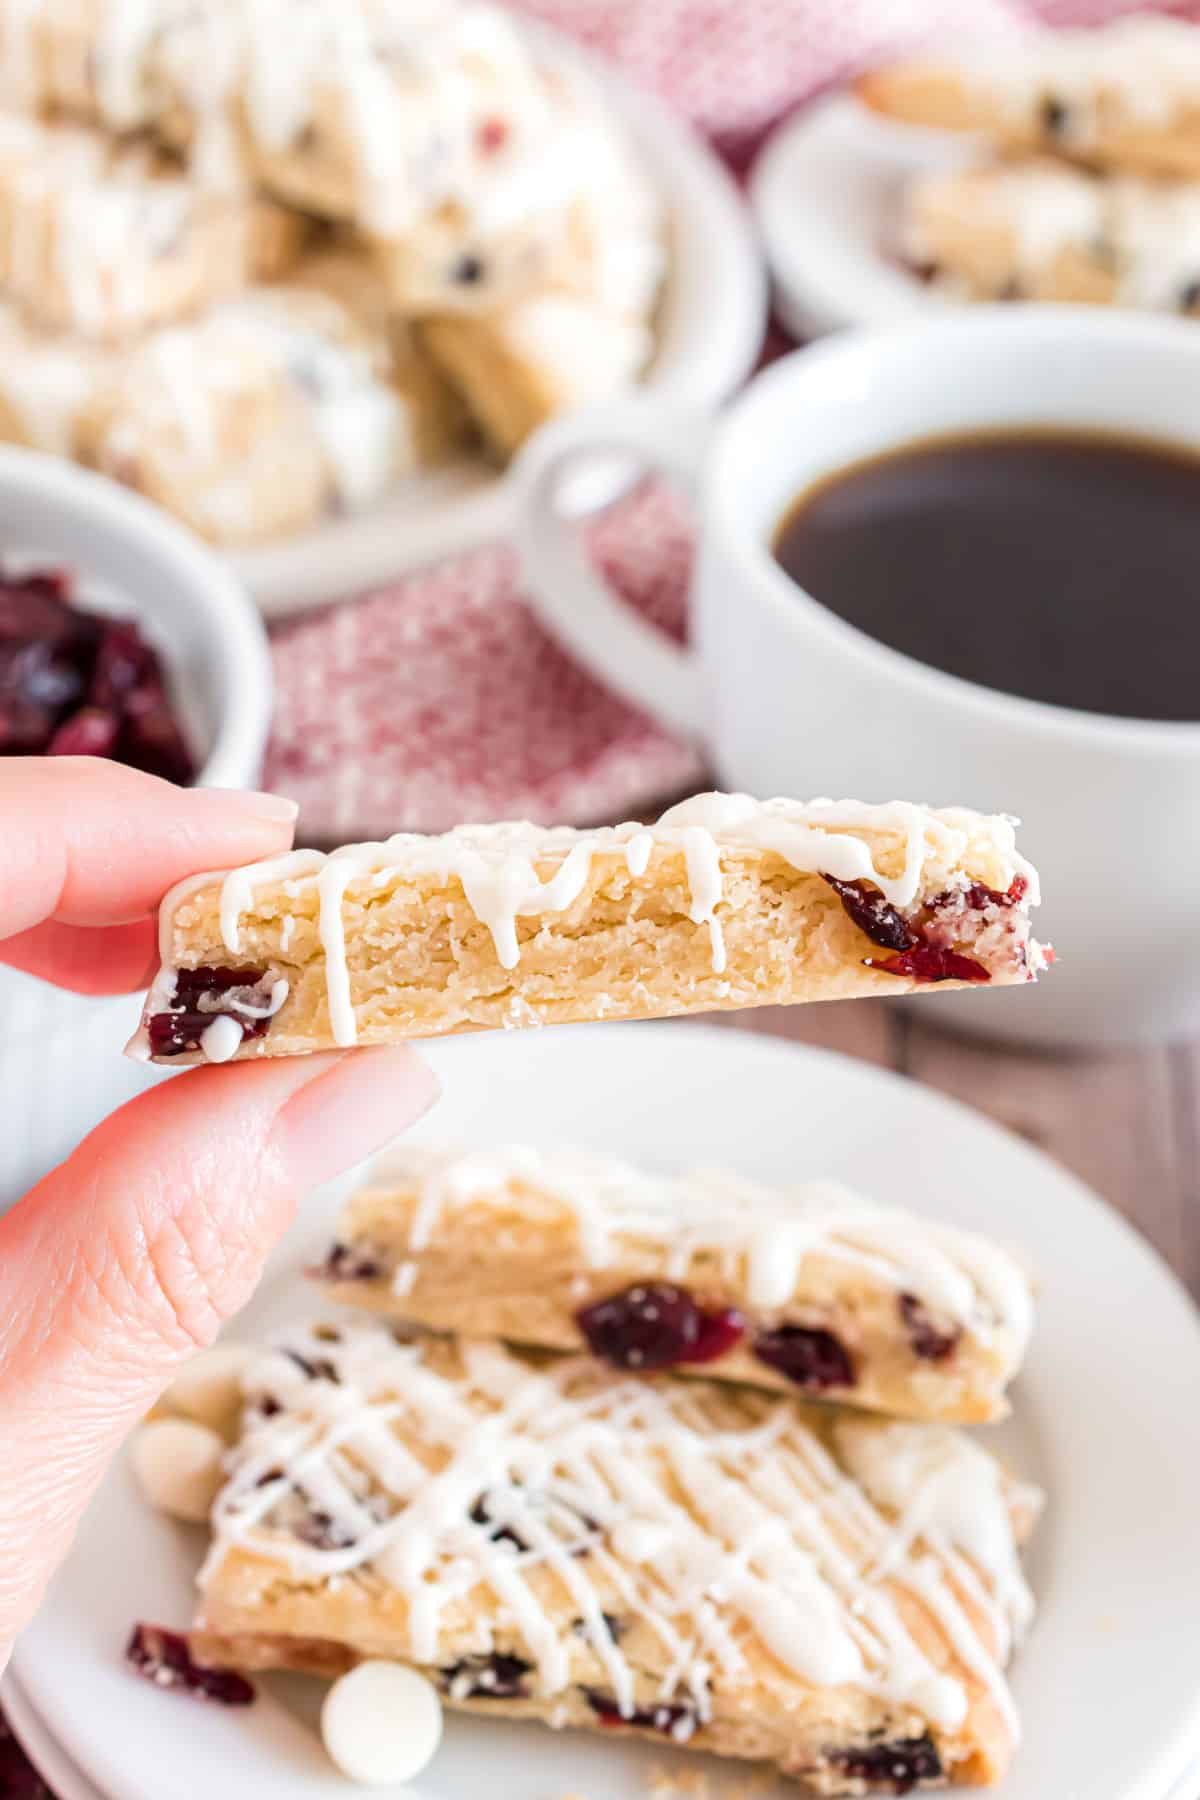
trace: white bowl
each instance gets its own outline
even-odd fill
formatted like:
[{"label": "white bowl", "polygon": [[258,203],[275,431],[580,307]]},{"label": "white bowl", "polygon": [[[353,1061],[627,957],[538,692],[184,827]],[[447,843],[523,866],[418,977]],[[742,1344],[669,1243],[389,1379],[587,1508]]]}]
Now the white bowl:
[{"label": "white bowl", "polygon": [[[631,86],[619,72],[551,30],[526,24],[522,28],[549,67],[582,68],[629,133],[661,192],[666,208],[670,262],[658,319],[656,354],[639,387],[694,411],[716,406],[739,387],[754,367],[765,334],[767,279],[747,208],[723,165],[696,133],[661,102]],[[266,615],[275,617],[359,592],[441,558],[509,534],[515,505],[510,481],[476,456],[404,480],[378,504],[359,513],[326,520],[310,531],[231,554],[229,560]]]},{"label": "white bowl", "polygon": [[[67,566],[77,575],[82,604],[136,618],[164,659],[167,681],[198,764],[200,784],[223,787],[250,786],[257,780],[271,716],[271,665],[262,620],[225,562],[157,508],[109,480],[43,454],[0,447],[0,567]],[[119,1055],[126,1028],[120,1014],[137,1011],[130,999],[82,999],[0,965],[0,1089],[4,1094],[4,1128],[0,1135],[0,1210],[73,1146],[84,1132],[144,1083]]]}]

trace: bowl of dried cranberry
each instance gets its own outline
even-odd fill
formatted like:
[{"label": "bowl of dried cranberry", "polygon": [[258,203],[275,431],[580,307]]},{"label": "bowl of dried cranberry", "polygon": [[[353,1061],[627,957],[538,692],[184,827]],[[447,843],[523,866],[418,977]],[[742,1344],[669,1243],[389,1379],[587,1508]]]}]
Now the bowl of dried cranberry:
[{"label": "bowl of dried cranberry", "polygon": [[256,780],[271,716],[270,656],[260,617],[226,565],[168,516],[106,479],[37,453],[3,447],[0,451],[0,755],[99,755],[181,783],[239,787]]}]

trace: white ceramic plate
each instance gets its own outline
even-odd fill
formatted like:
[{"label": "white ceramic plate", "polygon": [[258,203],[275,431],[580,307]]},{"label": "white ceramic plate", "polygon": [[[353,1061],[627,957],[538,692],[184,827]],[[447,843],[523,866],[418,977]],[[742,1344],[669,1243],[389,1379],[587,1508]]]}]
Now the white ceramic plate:
[{"label": "white ceramic plate", "polygon": [[848,326],[890,323],[923,312],[936,312],[954,304],[909,273],[894,254],[900,194],[906,179],[920,172],[963,164],[978,153],[971,139],[895,123],[873,114],[852,96],[838,94],[802,110],[774,132],[758,157],[751,179],[751,197],[772,275],[776,310],[789,331],[801,339]]},{"label": "white ceramic plate", "polygon": [[[582,64],[630,133],[667,204],[670,267],[658,320],[658,348],[642,385],[692,409],[714,406],[739,386],[753,366],[762,342],[766,308],[766,280],[747,211],[724,167],[699,137],[659,101],[629,86],[620,73],[546,28],[526,26],[547,64]],[[444,556],[506,535],[511,507],[508,483],[476,458],[410,478],[376,506],[287,539],[234,554],[231,561],[265,614],[273,618],[333,598],[348,596]]]},{"label": "white ceramic plate", "polygon": [[[1189,1300],[1156,1257],[1115,1214],[1041,1154],[956,1104],[874,1067],[728,1030],[673,1024],[577,1028],[450,1041],[430,1050],[447,1095],[420,1136],[476,1143],[527,1138],[613,1148],[653,1164],[727,1163],[768,1182],[825,1172],[1024,1244],[1044,1283],[1039,1332],[1013,1421],[992,1436],[1016,1467],[1046,1485],[1051,1501],[1029,1559],[1042,1614],[1013,1674],[1027,1736],[1001,1800],[1160,1800],[1200,1741],[1200,1510],[1194,1500],[1200,1480],[1200,1323]],[[319,1686],[299,1679],[268,1681],[254,1709],[224,1712],[156,1691],[121,1666],[122,1643],[135,1616],[179,1626],[188,1620],[203,1535],[147,1513],[125,1465],[106,1481],[38,1618],[18,1645],[13,1672],[85,1776],[118,1800],[346,1800],[348,1790],[323,1757],[311,1723]],[[655,1767],[689,1760],[669,1748],[451,1718],[442,1750],[410,1800],[477,1800],[485,1792],[527,1800],[635,1800]],[[238,1326],[242,1336],[270,1331],[308,1307],[298,1273],[325,1239],[335,1194],[316,1194]]]}]

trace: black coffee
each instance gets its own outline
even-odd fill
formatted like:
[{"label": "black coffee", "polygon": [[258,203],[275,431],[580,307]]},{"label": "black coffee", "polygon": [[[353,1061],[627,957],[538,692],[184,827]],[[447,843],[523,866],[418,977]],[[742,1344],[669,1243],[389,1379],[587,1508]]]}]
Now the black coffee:
[{"label": "black coffee", "polygon": [[1025,430],[925,440],[843,470],[799,496],[778,527],[773,552],[782,568],[814,598],[879,642],[939,669],[993,689],[1065,706],[1136,718],[1200,721],[1200,457],[1154,441],[1098,434]]}]

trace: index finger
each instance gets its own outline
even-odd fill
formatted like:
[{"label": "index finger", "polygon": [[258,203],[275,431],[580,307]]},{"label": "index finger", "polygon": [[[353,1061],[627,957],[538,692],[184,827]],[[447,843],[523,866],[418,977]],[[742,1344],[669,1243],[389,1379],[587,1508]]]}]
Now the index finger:
[{"label": "index finger", "polygon": [[117,764],[88,757],[0,759],[0,940],[50,920],[81,926],[122,925],[148,916],[173,884],[191,873],[230,867],[276,854],[290,847],[297,810],[293,803],[272,795],[220,790],[186,789]]}]

